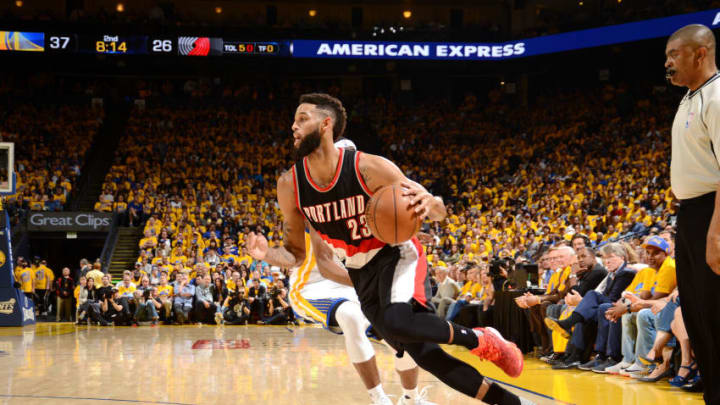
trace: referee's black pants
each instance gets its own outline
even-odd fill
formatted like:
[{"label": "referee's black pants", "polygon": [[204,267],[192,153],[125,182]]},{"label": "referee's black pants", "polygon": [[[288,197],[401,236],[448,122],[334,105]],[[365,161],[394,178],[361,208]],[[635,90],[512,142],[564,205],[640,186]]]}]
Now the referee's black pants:
[{"label": "referee's black pants", "polygon": [[706,261],[706,238],[714,208],[715,193],[710,193],[692,199],[682,200],[677,217],[676,258],[676,268],[679,292],[682,302],[682,315],[703,381],[705,403],[712,405],[720,405],[720,342],[720,277],[713,272]]}]

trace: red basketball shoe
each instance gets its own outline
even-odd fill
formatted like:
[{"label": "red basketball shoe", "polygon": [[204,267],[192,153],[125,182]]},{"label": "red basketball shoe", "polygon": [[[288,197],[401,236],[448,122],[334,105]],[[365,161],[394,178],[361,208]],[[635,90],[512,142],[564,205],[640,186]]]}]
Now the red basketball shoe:
[{"label": "red basketball shoe", "polygon": [[508,375],[515,378],[521,374],[524,366],[524,360],[522,352],[515,344],[504,339],[498,331],[491,327],[484,328],[475,328],[474,330],[480,332],[478,339],[478,346],[470,352],[483,360],[488,360],[492,362],[501,369]]}]

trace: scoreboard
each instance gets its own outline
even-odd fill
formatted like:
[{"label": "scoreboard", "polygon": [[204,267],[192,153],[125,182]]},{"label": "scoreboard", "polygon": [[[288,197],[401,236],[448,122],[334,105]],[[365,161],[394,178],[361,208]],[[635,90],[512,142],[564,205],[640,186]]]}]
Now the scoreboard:
[{"label": "scoreboard", "polygon": [[221,56],[226,55],[249,56],[290,56],[290,50],[289,41],[260,42],[212,37],[123,35],[118,33],[80,34],[61,32],[54,32],[42,33],[37,32],[1,31],[8,39],[8,46],[0,46],[0,51],[34,51],[55,54],[95,54],[126,55],[170,55],[193,56]]},{"label": "scoreboard", "polygon": [[83,35],[62,33],[52,33],[45,36],[45,51],[49,53],[78,53],[101,54],[123,54],[136,55],[159,54],[177,54],[177,38],[163,37],[133,36],[127,36],[115,34]]},{"label": "scoreboard", "polygon": [[[257,41],[253,38],[227,38],[204,36],[194,36],[190,33],[182,32],[188,36],[139,35],[133,32],[103,32],[94,34],[63,32],[55,32],[65,28],[48,28],[44,25],[38,25],[38,30],[46,29],[50,32],[3,31],[4,27],[0,27],[0,55],[19,52],[34,53],[50,53],[128,55],[176,55],[198,57],[256,58],[271,57],[357,59],[479,61],[495,61],[572,51],[595,47],[602,47],[669,36],[678,28],[691,24],[700,24],[713,28],[720,28],[720,8],[621,24],[514,40],[506,42],[390,41],[290,39],[270,41]],[[115,28],[97,28],[110,31]]]}]

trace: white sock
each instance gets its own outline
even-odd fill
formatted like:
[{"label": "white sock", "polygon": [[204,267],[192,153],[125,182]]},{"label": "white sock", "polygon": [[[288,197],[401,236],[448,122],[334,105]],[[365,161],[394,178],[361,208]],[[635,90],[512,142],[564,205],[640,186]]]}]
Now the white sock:
[{"label": "white sock", "polygon": [[373,402],[378,402],[378,400],[387,396],[383,389],[382,384],[378,384],[377,386],[373,388],[368,390],[368,393],[370,397]]},{"label": "white sock", "polygon": [[403,395],[410,399],[415,399],[418,395],[417,387],[414,388],[409,390],[404,388],[403,389]]}]

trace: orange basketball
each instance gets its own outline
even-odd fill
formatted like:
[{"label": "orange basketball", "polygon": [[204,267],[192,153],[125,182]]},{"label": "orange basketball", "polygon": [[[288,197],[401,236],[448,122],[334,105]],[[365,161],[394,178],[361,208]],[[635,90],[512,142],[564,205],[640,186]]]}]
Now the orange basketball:
[{"label": "orange basketball", "polygon": [[411,198],[402,195],[403,190],[401,186],[391,185],[380,188],[371,198],[367,203],[365,213],[367,224],[373,235],[378,239],[389,244],[398,244],[409,240],[416,235],[420,228],[422,222],[419,217],[414,211],[414,207],[410,206]]}]

